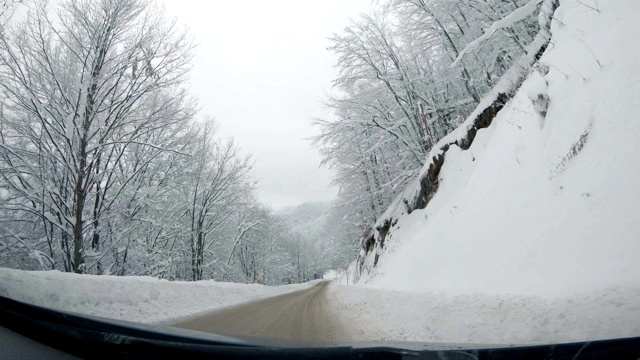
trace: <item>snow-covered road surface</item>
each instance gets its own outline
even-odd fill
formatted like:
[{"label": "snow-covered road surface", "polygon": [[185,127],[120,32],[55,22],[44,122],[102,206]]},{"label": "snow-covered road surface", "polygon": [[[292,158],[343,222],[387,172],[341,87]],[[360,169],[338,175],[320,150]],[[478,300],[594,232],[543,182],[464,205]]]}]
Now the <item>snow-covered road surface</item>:
[{"label": "snow-covered road surface", "polygon": [[338,343],[352,338],[328,302],[327,292],[330,282],[320,282],[311,288],[268,298],[231,307],[178,322],[174,326],[181,328],[203,331],[225,335],[251,336],[309,342]]},{"label": "snow-covered road surface", "polygon": [[574,296],[547,299],[532,296],[472,294],[455,296],[433,293],[400,292],[366,288],[359,286],[342,286],[334,282],[322,282],[311,288],[227,307],[181,319],[175,326],[225,335],[253,336],[272,339],[341,344],[357,342],[413,342],[504,345],[511,344],[542,344],[637,336],[640,332],[639,311],[640,289],[625,289],[615,288],[578,294]]}]

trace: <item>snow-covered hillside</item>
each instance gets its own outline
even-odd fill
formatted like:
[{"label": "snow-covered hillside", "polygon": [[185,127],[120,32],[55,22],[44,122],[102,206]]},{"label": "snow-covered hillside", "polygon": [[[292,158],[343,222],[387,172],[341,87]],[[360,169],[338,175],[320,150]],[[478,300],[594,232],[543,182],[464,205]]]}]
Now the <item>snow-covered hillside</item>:
[{"label": "snow-covered hillside", "polygon": [[[400,216],[386,237],[384,245],[369,253],[360,285],[393,290],[526,295],[557,296],[618,286],[640,286],[640,220],[636,209],[640,199],[640,146],[638,142],[640,135],[640,49],[638,45],[640,2],[633,0],[598,1],[592,7],[575,0],[562,0],[552,23],[552,39],[538,66],[487,129],[480,130],[470,148],[464,151],[455,146],[449,149],[439,176],[439,188],[426,208]],[[534,103],[538,95],[549,96],[548,110]]]},{"label": "snow-covered hillside", "polygon": [[310,202],[299,205],[286,208],[276,213],[290,228],[293,232],[301,234],[308,234],[313,237],[315,235],[325,231],[332,204],[331,202]]}]

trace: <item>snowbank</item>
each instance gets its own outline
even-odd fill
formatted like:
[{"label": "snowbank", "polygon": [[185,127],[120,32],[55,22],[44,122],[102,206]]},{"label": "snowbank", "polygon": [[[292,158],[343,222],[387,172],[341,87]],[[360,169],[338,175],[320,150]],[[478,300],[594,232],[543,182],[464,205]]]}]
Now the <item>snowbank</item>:
[{"label": "snowbank", "polygon": [[19,270],[0,268],[0,295],[20,301],[50,308],[116,319],[147,323],[169,323],[180,318],[223,307],[307,288],[310,283],[275,287],[253,284],[243,284],[208,281],[188,282],[174,282],[148,277],[125,277],[70,274],[56,271],[44,271],[30,272]]},{"label": "snowbank", "polygon": [[[551,44],[541,59],[538,71],[533,72],[510,102],[502,109],[489,128],[480,130],[470,148],[464,151],[454,145],[448,151],[440,173],[438,190],[425,209],[402,215],[386,237],[384,249],[372,255],[381,255],[377,266],[361,278],[360,283],[370,287],[403,291],[431,291],[459,294],[472,293],[534,295],[551,298],[600,289],[603,295],[612,287],[637,288],[640,284],[640,222],[637,215],[640,192],[638,181],[640,174],[640,125],[638,121],[640,78],[637,61],[640,51],[636,45],[640,24],[635,20],[640,11],[640,3],[632,1],[599,2],[600,12],[572,0],[563,0],[554,16]],[[542,104],[533,102],[536,93],[542,96]],[[548,96],[548,109],[544,95]]]},{"label": "snowbank", "polygon": [[336,284],[330,287],[328,299],[340,318],[352,331],[352,341],[412,341],[417,342],[495,345],[518,344],[543,344],[638,336],[640,332],[640,288],[611,288],[606,291],[587,292],[551,300],[533,296],[497,296],[482,294],[451,295],[429,292],[417,293],[370,289],[358,286],[341,286]]}]

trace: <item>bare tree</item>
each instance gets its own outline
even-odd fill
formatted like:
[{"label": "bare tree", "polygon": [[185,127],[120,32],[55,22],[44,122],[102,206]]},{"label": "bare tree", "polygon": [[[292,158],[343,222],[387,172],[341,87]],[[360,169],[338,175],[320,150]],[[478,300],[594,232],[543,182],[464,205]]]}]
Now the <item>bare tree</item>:
[{"label": "bare tree", "polygon": [[[193,280],[201,280],[203,275],[204,256],[214,242],[207,236],[218,229],[237,211],[236,207],[240,201],[252,187],[248,174],[252,167],[252,162],[250,158],[241,156],[238,148],[232,140],[214,142],[215,128],[212,119],[208,119],[203,125],[198,137],[199,145],[195,156],[197,160],[194,165],[191,175],[192,181],[188,194],[190,201],[190,205],[187,214],[190,226],[191,271]],[[236,242],[242,237],[244,230],[236,238]]]},{"label": "bare tree", "polygon": [[193,48],[190,38],[163,14],[152,2],[144,0],[84,0],[61,2],[54,19],[45,3],[37,2],[31,7],[26,20],[8,29],[0,39],[0,87],[5,98],[5,107],[2,118],[2,141],[0,153],[4,166],[1,173],[5,184],[16,195],[9,205],[40,220],[51,244],[56,236],[64,253],[65,271],[85,272],[88,247],[98,250],[101,219],[145,166],[125,170],[124,159],[138,147],[148,151],[147,160],[162,152],[173,151],[158,133],[178,132],[189,120],[194,110],[180,87],[186,79]]}]

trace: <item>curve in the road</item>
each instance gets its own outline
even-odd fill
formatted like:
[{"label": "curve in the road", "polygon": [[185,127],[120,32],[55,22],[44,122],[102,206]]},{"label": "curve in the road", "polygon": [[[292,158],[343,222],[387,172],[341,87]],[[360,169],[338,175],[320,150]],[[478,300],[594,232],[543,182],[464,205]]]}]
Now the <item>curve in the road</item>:
[{"label": "curve in the road", "polygon": [[330,282],[321,282],[311,288],[240,305],[217,311],[179,322],[173,325],[180,328],[203,331],[222,335],[249,336],[267,338],[310,342],[337,343],[345,340],[345,331],[338,318],[332,313],[327,300],[326,289]]}]

